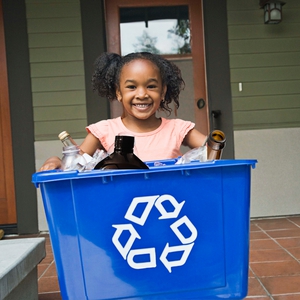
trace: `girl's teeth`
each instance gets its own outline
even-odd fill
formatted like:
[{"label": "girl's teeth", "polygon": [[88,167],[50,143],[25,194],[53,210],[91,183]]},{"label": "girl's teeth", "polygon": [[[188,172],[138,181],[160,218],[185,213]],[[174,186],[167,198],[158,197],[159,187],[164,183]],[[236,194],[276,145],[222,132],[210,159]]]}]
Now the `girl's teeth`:
[{"label": "girl's teeth", "polygon": [[140,104],[138,104],[135,106],[142,108],[144,108],[148,106],[147,104],[142,104],[144,105]]}]

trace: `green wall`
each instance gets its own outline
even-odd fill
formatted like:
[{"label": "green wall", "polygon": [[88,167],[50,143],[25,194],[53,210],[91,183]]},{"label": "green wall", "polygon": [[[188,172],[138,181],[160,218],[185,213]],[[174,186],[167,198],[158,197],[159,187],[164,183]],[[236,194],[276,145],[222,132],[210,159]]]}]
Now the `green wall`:
[{"label": "green wall", "polygon": [[34,129],[36,141],[57,139],[57,134],[64,130],[69,131],[73,137],[78,138],[85,136],[85,128],[87,121],[85,87],[85,77],[84,68],[80,0],[74,0],[46,1],[48,0],[26,0],[26,11],[30,60],[31,80],[32,96],[34,116]]},{"label": "green wall", "polygon": [[[266,25],[263,21],[263,11],[259,6],[259,0],[227,0],[229,45],[232,99],[233,107],[233,121],[235,130],[295,127],[300,127],[300,9],[300,0],[288,0],[283,7],[283,21],[275,25]],[[242,83],[242,91],[239,91],[239,83]]]}]

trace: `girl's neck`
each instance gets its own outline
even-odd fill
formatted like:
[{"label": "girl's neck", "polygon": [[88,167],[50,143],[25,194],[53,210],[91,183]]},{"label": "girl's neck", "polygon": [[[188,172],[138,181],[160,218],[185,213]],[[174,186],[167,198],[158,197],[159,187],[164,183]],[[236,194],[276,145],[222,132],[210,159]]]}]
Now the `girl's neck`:
[{"label": "girl's neck", "polygon": [[128,130],[139,133],[148,132],[150,132],[156,130],[161,124],[161,118],[156,118],[158,117],[154,116],[145,120],[133,118],[132,116],[125,116],[123,114],[121,118],[124,125]]}]

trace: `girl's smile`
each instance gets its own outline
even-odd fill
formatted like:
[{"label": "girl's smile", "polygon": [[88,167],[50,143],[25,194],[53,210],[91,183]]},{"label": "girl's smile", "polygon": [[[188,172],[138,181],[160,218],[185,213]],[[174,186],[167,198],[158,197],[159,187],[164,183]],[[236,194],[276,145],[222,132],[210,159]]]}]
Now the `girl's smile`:
[{"label": "girl's smile", "polygon": [[147,110],[150,106],[152,104],[133,104],[137,109],[138,110],[143,111]]}]

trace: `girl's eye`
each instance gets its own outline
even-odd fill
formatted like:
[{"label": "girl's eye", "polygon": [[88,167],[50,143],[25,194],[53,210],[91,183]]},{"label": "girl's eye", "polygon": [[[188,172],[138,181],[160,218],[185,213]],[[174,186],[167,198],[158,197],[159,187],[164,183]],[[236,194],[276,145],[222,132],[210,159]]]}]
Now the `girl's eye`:
[{"label": "girl's eye", "polygon": [[133,85],[128,85],[127,88],[133,90],[131,89],[135,89],[135,86]]},{"label": "girl's eye", "polygon": [[156,88],[156,85],[149,85],[148,87],[149,89],[153,89]]}]

